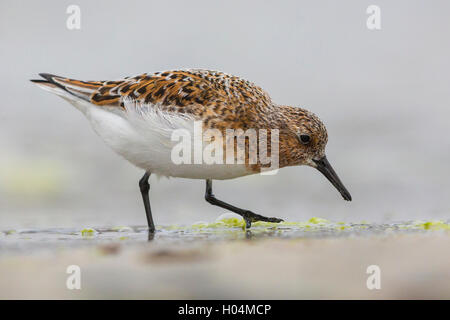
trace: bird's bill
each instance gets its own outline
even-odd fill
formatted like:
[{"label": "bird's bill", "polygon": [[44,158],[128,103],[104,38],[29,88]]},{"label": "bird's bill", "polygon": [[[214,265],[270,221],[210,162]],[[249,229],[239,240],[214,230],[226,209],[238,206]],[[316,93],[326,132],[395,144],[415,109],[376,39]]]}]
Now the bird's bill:
[{"label": "bird's bill", "polygon": [[349,201],[353,200],[350,194],[343,184],[327,159],[326,156],[325,156],[318,160],[313,160],[316,165],[316,169],[318,169],[336,188],[340,193],[345,200]]}]

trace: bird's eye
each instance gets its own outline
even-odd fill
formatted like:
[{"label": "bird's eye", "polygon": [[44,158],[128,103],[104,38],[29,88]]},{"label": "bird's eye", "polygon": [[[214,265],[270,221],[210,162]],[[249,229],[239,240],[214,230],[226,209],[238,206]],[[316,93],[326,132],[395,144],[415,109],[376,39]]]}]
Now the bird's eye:
[{"label": "bird's eye", "polygon": [[311,139],[311,137],[309,135],[305,134],[300,134],[299,137],[300,142],[305,145],[309,143],[310,143]]}]

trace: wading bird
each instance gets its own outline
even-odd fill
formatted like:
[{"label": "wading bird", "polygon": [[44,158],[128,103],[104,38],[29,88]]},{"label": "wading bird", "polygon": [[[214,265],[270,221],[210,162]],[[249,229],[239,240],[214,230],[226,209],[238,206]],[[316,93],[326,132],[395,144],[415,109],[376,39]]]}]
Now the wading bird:
[{"label": "wading bird", "polygon": [[[257,130],[266,129],[269,135],[276,129],[279,135],[278,155],[279,167],[306,165],[318,169],[337,189],[345,200],[351,201],[351,196],[340,180],[325,156],[325,148],[328,138],[325,126],[317,116],[302,108],[275,104],[264,90],[250,82],[238,77],[215,71],[193,69],[191,70],[179,70],[144,74],[115,81],[81,81],[44,73],[39,75],[44,79],[30,80],[40,87],[58,95],[71,103],[87,117],[96,133],[117,153],[138,167],[144,169],[145,173],[139,182],[150,233],[155,231],[149,199],[149,178],[151,174],[206,180],[205,198],[209,203],[232,211],[242,216],[248,229],[253,221],[281,222],[281,219],[265,217],[244,209],[239,208],[217,199],[212,192],[212,179],[230,179],[260,172],[265,167],[261,162],[251,163],[246,159],[243,163],[227,164],[176,164],[170,159],[174,143],[171,138],[171,133],[178,129],[192,130],[194,121],[201,121],[204,129],[217,129],[223,132],[228,129]],[[250,148],[245,146],[246,153],[250,153]]]}]

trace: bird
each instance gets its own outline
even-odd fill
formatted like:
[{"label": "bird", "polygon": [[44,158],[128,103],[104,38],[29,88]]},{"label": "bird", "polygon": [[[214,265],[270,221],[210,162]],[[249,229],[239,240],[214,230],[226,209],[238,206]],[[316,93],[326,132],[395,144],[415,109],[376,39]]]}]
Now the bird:
[{"label": "bird", "polygon": [[[325,125],[315,114],[299,106],[280,105],[274,102],[266,91],[252,82],[223,72],[200,69],[181,69],[175,70],[140,74],[136,76],[109,81],[82,81],[46,73],[40,73],[41,79],[30,80],[39,87],[65,99],[85,115],[94,130],[112,150],[139,168],[144,169],[144,176],[138,181],[146,215],[149,233],[154,233],[155,229],[150,202],[149,192],[150,188],[149,179],[152,174],[162,176],[206,180],[205,200],[211,204],[229,210],[242,216],[245,221],[245,227],[250,229],[252,222],[259,221],[278,223],[284,221],[280,218],[263,216],[246,209],[239,208],[216,198],[212,189],[212,180],[226,180],[263,172],[267,165],[259,160],[251,162],[248,158],[252,149],[249,145],[251,141],[247,136],[244,140],[244,161],[233,163],[173,163],[173,149],[176,143],[173,138],[173,132],[177,130],[192,133],[196,122],[200,123],[201,129],[218,131],[222,133],[228,130],[246,130],[253,129],[260,133],[265,130],[267,137],[278,136],[278,148],[268,147],[270,155],[277,153],[279,168],[304,165],[315,168],[324,175],[339,192],[344,200],[351,201],[352,197],[341,181],[328,160],[324,150],[328,141],[328,134]],[[237,141],[232,137],[234,148]]]}]

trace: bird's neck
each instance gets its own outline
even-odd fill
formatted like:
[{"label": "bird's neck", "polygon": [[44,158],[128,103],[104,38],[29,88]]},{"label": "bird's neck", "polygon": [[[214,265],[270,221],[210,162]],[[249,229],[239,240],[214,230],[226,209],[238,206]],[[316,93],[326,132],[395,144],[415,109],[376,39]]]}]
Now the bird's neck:
[{"label": "bird's neck", "polygon": [[296,112],[298,113],[294,107],[273,104],[271,105],[255,107],[247,117],[248,121],[247,125],[247,129],[251,128],[257,130],[259,135],[262,128],[268,131],[267,141],[267,145],[270,154],[272,148],[271,145],[273,142],[272,138],[274,134],[274,129],[276,129],[278,137],[276,140],[278,141],[278,145],[277,149],[278,153],[279,168],[299,164],[298,159],[294,155],[293,151],[297,145],[297,141],[291,130],[293,119],[296,119]]}]

